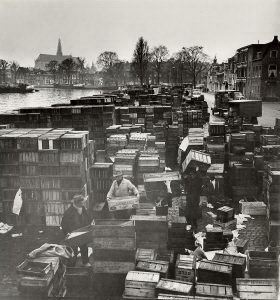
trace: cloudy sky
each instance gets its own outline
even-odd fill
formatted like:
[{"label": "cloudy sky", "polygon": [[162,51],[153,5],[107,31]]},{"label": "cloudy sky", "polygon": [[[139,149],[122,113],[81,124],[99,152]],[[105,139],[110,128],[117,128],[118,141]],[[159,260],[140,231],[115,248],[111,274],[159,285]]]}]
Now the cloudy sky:
[{"label": "cloudy sky", "polygon": [[55,54],[58,38],[61,37],[63,53],[84,57],[90,63],[95,60],[101,52],[106,50],[116,51],[121,59],[130,60],[138,37],[142,35],[146,39],[151,47],[163,44],[167,46],[171,54],[177,51],[184,46],[202,45],[211,58],[217,55],[218,61],[222,61],[233,55],[236,49],[248,44],[260,42],[270,42],[275,34],[280,36],[280,0],[274,0],[0,0],[0,58],[17,61],[23,66],[34,66],[34,60],[40,53]]}]

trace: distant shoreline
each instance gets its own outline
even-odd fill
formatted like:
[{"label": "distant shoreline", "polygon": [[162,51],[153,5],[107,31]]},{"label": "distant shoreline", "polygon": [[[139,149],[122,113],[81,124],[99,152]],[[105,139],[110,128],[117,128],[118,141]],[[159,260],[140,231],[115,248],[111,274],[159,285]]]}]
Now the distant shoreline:
[{"label": "distant shoreline", "polygon": [[118,89],[115,87],[102,87],[86,86],[81,88],[73,87],[57,87],[46,85],[35,85],[34,87],[37,89],[46,88],[55,89],[72,90],[91,90],[110,91]]}]

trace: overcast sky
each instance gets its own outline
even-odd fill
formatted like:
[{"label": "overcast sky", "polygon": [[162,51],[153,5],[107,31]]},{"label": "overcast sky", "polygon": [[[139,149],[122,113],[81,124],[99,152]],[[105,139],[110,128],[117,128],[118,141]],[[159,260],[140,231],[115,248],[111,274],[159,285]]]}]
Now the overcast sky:
[{"label": "overcast sky", "polygon": [[220,62],[232,56],[237,48],[253,43],[271,41],[274,35],[280,35],[280,0],[0,0],[0,58],[17,61],[24,66],[34,66],[34,61],[40,53],[55,54],[58,38],[61,37],[63,54],[85,57],[88,63],[95,62],[99,54],[103,51],[116,51],[121,59],[130,60],[137,40],[141,35],[147,40],[150,47],[162,44],[167,46],[171,54],[177,51],[184,46],[202,45],[206,53],[212,58],[216,55]]}]

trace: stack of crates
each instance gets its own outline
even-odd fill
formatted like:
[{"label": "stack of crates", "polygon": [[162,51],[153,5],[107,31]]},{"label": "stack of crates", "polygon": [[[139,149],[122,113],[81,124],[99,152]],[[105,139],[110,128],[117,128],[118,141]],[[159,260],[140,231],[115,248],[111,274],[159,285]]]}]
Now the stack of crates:
[{"label": "stack of crates", "polygon": [[113,171],[113,163],[94,163],[90,169],[91,194],[90,201],[90,208],[94,206],[97,203],[101,203],[106,201],[106,197],[112,183]]},{"label": "stack of crates", "polygon": [[139,149],[137,150],[143,151],[145,148],[147,141],[148,134],[146,133],[131,133],[129,138],[129,142],[127,146],[127,148],[132,149]]},{"label": "stack of crates", "polygon": [[51,219],[57,219],[55,223],[59,224],[60,220],[59,215],[62,215],[69,206],[70,200],[64,204],[62,201],[61,187],[60,172],[60,161],[59,157],[60,145],[60,137],[68,130],[55,130],[42,135],[38,139],[39,165],[40,170],[41,190],[43,203],[45,211],[47,225],[51,223]]},{"label": "stack of crates", "polygon": [[188,109],[183,112],[183,119],[184,131],[184,135],[187,135],[189,127],[190,128],[195,128],[202,127],[204,122],[203,119],[203,115],[201,110],[189,109]]},{"label": "stack of crates", "polygon": [[243,197],[249,197],[247,196],[253,197],[257,196],[258,188],[256,184],[257,184],[257,173],[255,167],[236,163],[236,165],[235,163],[231,169],[230,167],[230,180],[232,188],[232,197],[237,200],[243,199],[241,198]]},{"label": "stack of crates", "polygon": [[4,134],[0,136],[0,163],[6,165],[2,168],[0,181],[1,185],[1,197],[4,213],[7,219],[11,218],[12,204],[16,193],[20,186],[22,192],[23,206],[21,212],[27,222],[31,224],[43,224],[46,217],[46,224],[52,226],[59,226],[64,212],[69,206],[70,202],[74,195],[83,192],[86,196],[87,171],[92,160],[91,151],[94,151],[88,138],[88,132],[82,131],[71,131],[64,129],[39,128],[35,129],[16,129],[8,134]]},{"label": "stack of crates", "polygon": [[160,142],[164,142],[165,140],[165,126],[160,124],[155,124],[157,125],[153,125],[153,133],[155,136],[157,141]]},{"label": "stack of crates", "polygon": [[226,145],[224,140],[224,136],[210,136],[206,138],[206,148],[208,153],[210,154],[212,163],[222,163],[222,165],[225,161],[225,147]]},{"label": "stack of crates", "polygon": [[144,180],[143,179],[143,175],[146,173],[156,173],[160,171],[160,158],[158,153],[157,152],[151,153],[153,152],[148,153],[147,151],[145,152],[140,152],[140,155],[138,159],[137,174],[137,180],[138,184],[143,184]]},{"label": "stack of crates", "polygon": [[174,125],[170,125],[167,130],[166,149],[166,166],[172,168],[174,168],[177,164],[177,159],[179,143],[178,126]]},{"label": "stack of crates", "polygon": [[40,136],[51,130],[49,129],[42,129],[38,128],[24,134],[17,138],[17,148],[19,152],[20,186],[22,190],[23,208],[24,215],[28,218],[28,222],[32,224],[40,224],[44,215],[44,210],[42,201],[40,199],[42,195],[41,186],[40,170],[39,159],[39,147],[38,140]]},{"label": "stack of crates", "polygon": [[127,135],[125,134],[114,134],[107,138],[107,144],[106,149],[108,157],[115,156],[118,151],[119,150],[123,149],[127,146],[128,142]]},{"label": "stack of crates", "polygon": [[163,171],[165,170],[166,164],[166,157],[165,142],[157,142],[156,140],[155,145],[157,151],[158,151],[160,159],[160,170]]},{"label": "stack of crates", "polygon": [[19,177],[19,152],[17,149],[17,138],[23,134],[29,132],[31,129],[19,130],[4,130],[0,130],[0,174],[1,172],[0,183],[1,207],[2,207],[3,219],[7,223],[12,224],[15,220],[15,215],[12,214],[13,201],[16,194],[20,186]]},{"label": "stack of crates", "polygon": [[113,171],[113,173],[120,171],[123,173],[124,177],[128,178],[128,179],[132,180],[135,178],[136,174],[137,162],[138,150],[136,149],[124,149],[118,151],[114,160]]},{"label": "stack of crates", "polygon": [[153,131],[154,117],[155,117],[154,114],[154,107],[152,106],[147,106],[146,109],[145,122],[145,126],[146,132],[151,132]]}]

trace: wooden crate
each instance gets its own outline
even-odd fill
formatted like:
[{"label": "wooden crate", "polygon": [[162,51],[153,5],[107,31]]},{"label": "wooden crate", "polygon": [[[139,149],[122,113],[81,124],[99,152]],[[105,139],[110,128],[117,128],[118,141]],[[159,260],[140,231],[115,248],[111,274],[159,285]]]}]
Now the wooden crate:
[{"label": "wooden crate", "polygon": [[169,273],[169,263],[165,261],[160,261],[156,260],[152,261],[151,260],[149,261],[138,261],[137,265],[136,266],[136,270],[143,271],[151,272],[155,272],[160,273],[161,278],[167,278]]},{"label": "wooden crate", "polygon": [[124,210],[135,209],[139,207],[139,201],[138,197],[132,196],[129,196],[125,197],[115,197],[109,200],[108,203],[109,211],[115,211]]},{"label": "wooden crate", "polygon": [[148,297],[155,297],[156,295],[156,286],[158,283],[160,279],[160,274],[158,273],[152,272],[132,271],[127,274],[125,281],[125,290],[124,295],[126,296],[143,297],[147,298]]},{"label": "wooden crate", "polygon": [[91,245],[93,249],[93,250],[98,249],[103,249],[122,250],[132,250],[136,249],[135,242],[135,238],[133,237],[129,238],[125,237],[114,237],[116,238],[110,237],[96,237],[93,239],[93,243]]},{"label": "wooden crate", "polygon": [[95,249],[92,254],[92,257],[94,261],[108,261],[106,260],[114,261],[118,262],[117,261],[121,262],[122,261],[127,262],[131,262],[135,263],[135,250],[125,250],[105,249]]},{"label": "wooden crate", "polygon": [[94,274],[98,273],[117,274],[125,274],[135,269],[135,264],[134,262],[124,261],[113,261],[108,260],[104,261],[94,261],[90,264],[92,264],[92,269]]},{"label": "wooden crate", "polygon": [[273,299],[277,299],[278,293],[278,285],[277,280],[269,279],[239,279],[239,277],[236,281],[237,289],[237,293],[240,299],[245,300],[253,299],[256,300]]},{"label": "wooden crate", "polygon": [[226,206],[222,206],[224,207],[220,207],[217,211],[217,221],[224,223],[228,222],[234,219],[234,209],[230,207]]},{"label": "wooden crate", "polygon": [[248,268],[249,274],[251,278],[275,278],[278,274],[278,261],[277,254],[276,252],[254,251],[247,251]]},{"label": "wooden crate", "polygon": [[217,299],[221,298],[226,299],[233,299],[233,294],[232,287],[229,285],[214,284],[206,283],[197,283],[196,286],[196,295],[203,296],[207,297],[207,300],[209,296],[212,297],[217,297]]},{"label": "wooden crate", "polygon": [[176,280],[186,281],[191,282],[193,282],[194,278],[194,274],[193,265],[194,257],[191,255],[185,255],[179,254],[177,257],[177,259],[175,269],[175,276]]},{"label": "wooden crate", "polygon": [[156,299],[163,300],[226,300],[229,298],[217,297],[219,298],[215,297],[206,296],[208,297],[200,296],[191,296],[183,295],[165,294],[160,294],[162,293],[158,294],[158,298]]},{"label": "wooden crate", "polygon": [[159,294],[160,293],[171,293],[175,294],[188,295],[192,292],[193,288],[193,284],[188,282],[173,280],[169,279],[166,279],[162,278],[164,279],[160,279],[159,283],[158,283],[156,288]]},{"label": "wooden crate", "polygon": [[232,266],[228,264],[220,263],[219,262],[202,260],[199,265],[198,268],[197,272],[198,276],[198,282],[212,283],[223,284],[227,284],[231,285],[232,281]]},{"label": "wooden crate", "polygon": [[151,230],[155,232],[166,232],[167,234],[168,227],[167,218],[164,216],[141,216],[133,215],[131,218],[135,225],[136,232],[141,231],[146,231],[150,232]]},{"label": "wooden crate", "polygon": [[244,254],[247,249],[249,240],[247,239],[237,239],[235,242],[235,246],[237,247],[237,251]]},{"label": "wooden crate", "polygon": [[266,206],[264,202],[241,202],[240,201],[241,209],[242,214],[246,214],[254,216],[257,215],[265,215],[267,214],[267,210]]},{"label": "wooden crate", "polygon": [[234,255],[227,254],[221,253],[216,253],[213,259],[213,261],[215,261],[232,265],[232,272],[233,278],[243,278],[245,274],[246,264],[246,257]]},{"label": "wooden crate", "polygon": [[137,248],[135,259],[137,264],[138,262],[139,261],[151,261],[156,260],[157,253],[155,249],[149,249]]}]

